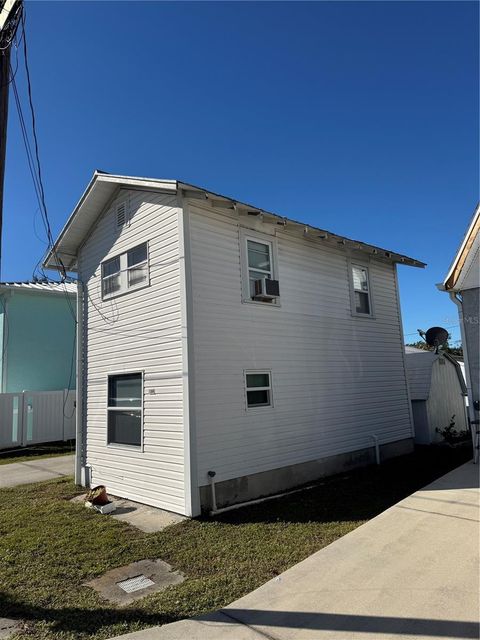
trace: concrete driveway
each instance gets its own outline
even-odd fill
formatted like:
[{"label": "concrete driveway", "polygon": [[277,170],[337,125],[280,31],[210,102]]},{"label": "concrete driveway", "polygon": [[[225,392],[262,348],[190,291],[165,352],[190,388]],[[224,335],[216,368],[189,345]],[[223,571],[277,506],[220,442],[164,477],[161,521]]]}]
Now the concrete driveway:
[{"label": "concrete driveway", "polygon": [[251,593],[216,613],[122,636],[124,640],[263,640],[369,640],[413,639],[418,640],[479,639],[479,467],[467,463],[405,499],[362,526],[303,561]]},{"label": "concrete driveway", "polygon": [[0,488],[13,487],[19,485],[43,481],[74,474],[74,455],[67,455],[49,458],[27,461],[0,465]]}]

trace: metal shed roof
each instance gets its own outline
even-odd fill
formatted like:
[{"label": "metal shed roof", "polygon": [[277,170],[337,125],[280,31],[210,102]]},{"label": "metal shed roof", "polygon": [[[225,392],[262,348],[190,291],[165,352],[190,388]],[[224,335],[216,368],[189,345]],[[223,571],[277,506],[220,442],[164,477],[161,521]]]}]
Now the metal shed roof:
[{"label": "metal shed roof", "polygon": [[65,295],[65,293],[75,296],[77,292],[77,285],[72,282],[59,283],[36,281],[22,281],[18,282],[0,282],[0,290],[34,291],[50,294],[58,294]]},{"label": "metal shed roof", "polygon": [[117,175],[96,171],[82,196],[73,211],[55,243],[44,259],[44,266],[47,268],[71,271],[76,271],[77,252],[93,225],[120,188],[132,188],[155,191],[174,195],[180,190],[185,197],[193,197],[212,201],[218,206],[243,210],[249,213],[260,214],[283,226],[295,226],[326,242],[338,244],[370,253],[376,258],[423,268],[425,263],[402,254],[352,239],[300,222],[285,217],[216,193],[200,187],[176,180],[167,180]]}]

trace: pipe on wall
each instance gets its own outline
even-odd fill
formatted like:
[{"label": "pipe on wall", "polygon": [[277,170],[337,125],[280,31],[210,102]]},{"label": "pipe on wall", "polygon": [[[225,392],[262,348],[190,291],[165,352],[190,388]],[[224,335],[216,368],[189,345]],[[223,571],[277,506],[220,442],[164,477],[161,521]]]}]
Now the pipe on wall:
[{"label": "pipe on wall", "polygon": [[379,465],[381,464],[380,455],[379,440],[377,435],[372,433],[371,437],[374,441],[375,452],[375,456],[376,464]]},{"label": "pipe on wall", "polygon": [[218,512],[217,508],[216,497],[215,482],[214,478],[217,472],[213,471],[208,471],[208,475],[210,480],[211,490],[212,509],[211,513],[213,514]]},{"label": "pipe on wall", "polygon": [[84,457],[83,434],[83,369],[82,365],[83,343],[83,284],[78,280],[77,285],[76,326],[77,334],[76,357],[76,440],[75,463],[75,484],[86,486],[86,479],[83,475],[84,466],[85,462]]}]

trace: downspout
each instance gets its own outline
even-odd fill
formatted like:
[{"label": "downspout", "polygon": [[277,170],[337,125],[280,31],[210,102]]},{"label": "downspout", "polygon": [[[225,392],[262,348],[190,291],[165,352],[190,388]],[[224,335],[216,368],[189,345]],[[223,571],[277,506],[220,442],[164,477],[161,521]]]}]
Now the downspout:
[{"label": "downspout", "polygon": [[468,414],[470,421],[473,449],[473,460],[474,464],[478,464],[478,455],[476,431],[478,430],[478,425],[474,425],[476,419],[474,411],[472,390],[468,357],[468,351],[464,323],[463,308],[462,301],[454,291],[448,291],[450,298],[458,308],[459,322],[463,351],[468,401],[469,399]]},{"label": "downspout", "polygon": [[77,280],[77,297],[76,314],[77,318],[76,325],[77,334],[76,355],[76,441],[75,464],[75,484],[86,486],[86,480],[82,473],[85,464],[83,438],[83,356],[83,286],[81,282]]}]

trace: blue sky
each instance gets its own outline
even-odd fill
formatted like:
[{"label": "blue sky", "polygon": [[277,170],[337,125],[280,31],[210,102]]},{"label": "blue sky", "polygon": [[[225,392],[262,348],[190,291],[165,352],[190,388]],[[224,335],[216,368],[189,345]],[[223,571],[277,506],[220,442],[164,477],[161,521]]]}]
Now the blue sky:
[{"label": "blue sky", "polygon": [[[403,317],[406,335],[433,325],[457,326],[456,307],[434,285],[442,280],[461,240],[478,199],[478,4],[474,2],[384,2],[211,2],[176,3],[136,2],[27,2],[27,28],[32,79],[47,203],[54,235],[60,230],[95,168],[117,173],[182,179],[344,235],[407,254],[429,263],[425,271],[404,267],[399,268]],[[5,186],[3,280],[28,279],[44,249],[42,227],[21,140],[17,114],[11,101]],[[16,77],[26,114],[25,81],[21,63]],[[458,327],[452,326],[453,338],[458,338]]]}]

